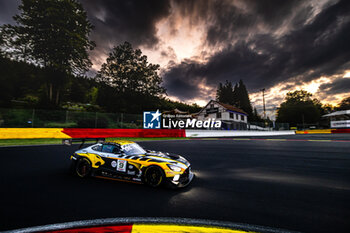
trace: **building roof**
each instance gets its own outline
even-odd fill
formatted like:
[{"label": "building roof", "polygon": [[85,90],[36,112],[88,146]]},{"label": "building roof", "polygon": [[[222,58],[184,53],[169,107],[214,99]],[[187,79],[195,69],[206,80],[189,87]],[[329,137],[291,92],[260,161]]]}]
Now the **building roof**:
[{"label": "building roof", "polygon": [[210,100],[204,108],[203,108],[197,113],[195,114],[197,115],[203,111],[211,102],[214,102],[220,105],[226,109],[230,111],[231,111],[243,114],[247,116],[249,115],[244,111],[243,110],[236,107],[232,105],[222,103],[215,100]]},{"label": "building roof", "polygon": [[350,110],[345,110],[341,111],[338,111],[328,114],[321,116],[324,117],[328,117],[342,115],[346,114],[350,114]]},{"label": "building roof", "polygon": [[216,101],[214,102],[216,102],[225,108],[232,111],[241,113],[247,115],[248,115],[246,112],[241,109],[238,108],[232,105],[226,104]]}]

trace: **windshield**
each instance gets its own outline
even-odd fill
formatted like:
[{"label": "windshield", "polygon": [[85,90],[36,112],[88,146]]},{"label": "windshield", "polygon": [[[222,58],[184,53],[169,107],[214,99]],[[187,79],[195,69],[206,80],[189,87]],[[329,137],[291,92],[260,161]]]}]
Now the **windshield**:
[{"label": "windshield", "polygon": [[122,145],[121,148],[122,152],[123,152],[127,155],[143,154],[147,153],[146,152],[142,147],[135,143],[130,144]]}]

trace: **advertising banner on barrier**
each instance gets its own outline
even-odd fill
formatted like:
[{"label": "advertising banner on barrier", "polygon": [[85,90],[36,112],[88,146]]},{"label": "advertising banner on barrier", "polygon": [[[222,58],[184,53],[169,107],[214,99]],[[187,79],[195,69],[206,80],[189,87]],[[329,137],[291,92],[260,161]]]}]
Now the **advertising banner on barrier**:
[{"label": "advertising banner on barrier", "polygon": [[343,120],[341,121],[332,121],[330,122],[331,126],[331,128],[350,128],[350,120]]}]

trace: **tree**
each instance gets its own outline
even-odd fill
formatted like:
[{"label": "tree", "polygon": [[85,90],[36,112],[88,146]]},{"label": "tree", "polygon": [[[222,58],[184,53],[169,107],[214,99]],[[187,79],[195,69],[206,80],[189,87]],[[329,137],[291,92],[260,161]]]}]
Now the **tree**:
[{"label": "tree", "polygon": [[147,56],[142,55],[141,49],[133,49],[131,44],[128,42],[124,42],[124,44],[114,47],[106,61],[102,66],[97,76],[97,79],[116,89],[119,93],[128,94],[136,94],[148,96],[159,96],[166,93],[165,89],[161,87],[162,79],[158,74],[159,66],[160,65],[148,63]]},{"label": "tree", "polygon": [[252,118],[251,116],[251,121],[256,122],[262,122],[263,120],[259,114],[258,113],[256,108],[254,108]]},{"label": "tree", "polygon": [[239,99],[238,92],[238,88],[239,88],[237,83],[236,83],[233,90],[232,105],[237,106],[239,106],[240,101],[239,101],[238,97]]},{"label": "tree", "polygon": [[101,83],[97,101],[99,104],[108,106],[107,108],[113,111],[119,111],[139,112],[145,109],[150,109],[154,107],[154,104],[159,102],[159,97],[160,97],[167,92],[161,85],[163,79],[158,75],[159,65],[148,63],[147,56],[142,55],[141,49],[133,49],[131,44],[128,42],[124,42],[124,43],[113,48],[106,61],[102,66],[95,79]]},{"label": "tree", "polygon": [[324,109],[324,114],[328,114],[334,111],[335,109],[336,108],[332,105],[330,104],[326,104],[321,107]]},{"label": "tree", "polygon": [[[155,96],[157,98],[166,93],[164,88],[161,86],[162,78],[158,75],[159,65],[148,63],[147,57],[143,55],[140,49],[133,49],[131,44],[128,42],[124,42],[124,43],[113,48],[106,61],[102,66],[96,77],[96,78],[101,84],[101,92],[99,92],[98,102],[104,100],[108,106],[108,108],[114,111],[124,111],[128,110],[134,112],[142,111],[142,107],[146,108],[151,107],[150,102],[155,101]],[[109,92],[109,96],[105,94]],[[118,100],[117,102],[111,99]],[[114,103],[107,103],[112,101]]]},{"label": "tree", "polygon": [[248,119],[251,120],[252,120],[253,114],[252,107],[250,101],[248,92],[245,85],[242,80],[240,80],[236,92],[237,99],[238,103],[238,107],[245,111],[248,115]]},{"label": "tree", "polygon": [[348,98],[344,98],[340,103],[338,108],[336,109],[341,110],[349,110],[350,108],[350,97],[346,97]]},{"label": "tree", "polygon": [[[0,71],[1,69],[0,78],[0,106],[6,107],[10,107],[14,104],[13,100],[24,102],[29,99],[34,99],[30,97],[38,99],[42,92],[40,87],[43,80],[43,70],[33,65],[23,62],[19,62],[11,60],[0,56]],[[28,101],[32,103],[30,103],[30,107],[32,107],[33,101]]]},{"label": "tree", "polygon": [[220,102],[233,105],[233,94],[232,83],[226,80],[226,82],[225,84],[219,83],[219,85],[216,94],[216,99]]},{"label": "tree", "polygon": [[277,122],[285,122],[289,123],[293,126],[304,123],[315,123],[319,121],[321,116],[319,104],[319,101],[311,98],[312,94],[306,91],[302,90],[297,90],[299,91],[290,92],[286,94],[285,100],[281,104],[277,111]]},{"label": "tree", "polygon": [[63,88],[67,80],[67,74],[80,74],[88,70],[91,65],[91,62],[88,56],[88,51],[94,48],[95,44],[88,37],[93,27],[87,19],[87,15],[82,6],[77,0],[23,0],[19,8],[20,14],[13,17],[17,25],[4,24],[1,28],[1,50],[8,57],[43,67],[46,73],[46,85],[47,95],[49,102],[58,105],[60,98],[60,92]]}]

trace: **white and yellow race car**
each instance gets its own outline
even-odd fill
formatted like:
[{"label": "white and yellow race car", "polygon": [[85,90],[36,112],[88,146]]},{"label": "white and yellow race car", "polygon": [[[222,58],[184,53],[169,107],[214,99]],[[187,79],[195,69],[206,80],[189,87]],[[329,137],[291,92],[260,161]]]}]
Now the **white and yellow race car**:
[{"label": "white and yellow race car", "polygon": [[[186,187],[192,180],[195,176],[191,171],[191,165],[185,158],[179,155],[167,153],[146,150],[136,143],[131,141],[123,140],[115,140],[111,141],[101,141],[95,144],[79,150],[74,153],[70,158],[72,162],[71,167],[72,172],[82,178],[91,176],[124,181],[143,183],[156,188],[162,184],[167,184],[173,187]],[[71,144],[72,140],[65,140],[63,144]]]}]

